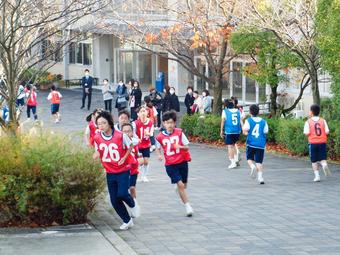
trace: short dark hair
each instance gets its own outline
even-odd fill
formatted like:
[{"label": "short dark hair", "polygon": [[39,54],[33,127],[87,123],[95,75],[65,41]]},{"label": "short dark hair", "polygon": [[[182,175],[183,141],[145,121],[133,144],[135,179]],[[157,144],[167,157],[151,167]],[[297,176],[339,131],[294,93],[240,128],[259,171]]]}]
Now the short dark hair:
[{"label": "short dark hair", "polygon": [[143,105],[139,107],[138,107],[136,111],[138,114],[142,108],[146,109],[147,111],[147,106]]},{"label": "short dark hair", "polygon": [[311,105],[310,110],[313,114],[313,116],[319,116],[320,112],[320,106],[316,104],[312,104],[314,105]]},{"label": "short dark hair", "polygon": [[113,118],[110,112],[106,111],[101,111],[100,113],[99,111],[99,115],[96,118],[96,125],[98,125],[97,123],[99,118],[103,118],[107,120],[108,122],[108,123],[112,129],[113,131],[114,129],[114,125]]},{"label": "short dark hair", "polygon": [[110,81],[106,78],[102,80],[105,81],[109,82]]},{"label": "short dark hair", "polygon": [[89,69],[85,69],[84,72],[90,72],[90,70]]},{"label": "short dark hair", "polygon": [[89,122],[91,121],[93,115],[96,115],[94,114],[99,113],[103,111],[103,109],[101,108],[96,108],[93,112],[86,117],[86,121]]},{"label": "short dark hair", "polygon": [[251,115],[255,117],[256,116],[259,114],[259,109],[258,105],[253,104],[253,105],[250,106],[249,110]]},{"label": "short dark hair", "polygon": [[151,100],[150,96],[145,96],[144,98],[144,102],[147,103],[151,102]]},{"label": "short dark hair", "polygon": [[238,101],[237,97],[232,96],[231,99],[233,100],[235,108],[239,107],[238,106]]},{"label": "short dark hair", "polygon": [[175,111],[169,111],[165,112],[162,116],[162,121],[166,121],[171,119],[176,122],[177,118],[177,115]]},{"label": "short dark hair", "polygon": [[129,126],[133,132],[133,127],[131,123],[125,123],[123,124],[122,124],[121,129],[122,131],[125,126]]},{"label": "short dark hair", "polygon": [[187,89],[188,91],[189,89],[193,90],[193,87],[192,86],[188,86]]},{"label": "short dark hair", "polygon": [[206,88],[205,91],[204,89],[202,93],[205,92],[207,97],[208,96],[210,95],[210,94],[208,90]]},{"label": "short dark hair", "polygon": [[127,115],[130,120],[130,113],[126,110],[124,109],[118,112],[118,117],[120,117],[122,115]]},{"label": "short dark hair", "polygon": [[52,85],[51,88],[51,90],[54,90],[52,91],[56,90],[56,86],[54,85]]}]

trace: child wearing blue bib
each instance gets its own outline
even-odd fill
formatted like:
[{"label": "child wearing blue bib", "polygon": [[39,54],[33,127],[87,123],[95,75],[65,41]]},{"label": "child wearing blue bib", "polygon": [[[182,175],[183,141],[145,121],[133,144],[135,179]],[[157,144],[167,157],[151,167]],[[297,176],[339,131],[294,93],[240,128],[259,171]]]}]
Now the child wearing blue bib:
[{"label": "child wearing blue bib", "polygon": [[257,116],[259,113],[259,107],[256,105],[250,105],[250,111],[251,117],[246,120],[243,126],[243,134],[247,136],[246,146],[246,153],[247,161],[251,169],[251,176],[254,178],[257,170],[257,177],[259,184],[264,184],[263,173],[263,161],[266,142],[266,135],[268,132],[268,127],[267,122],[263,119]]},{"label": "child wearing blue bib", "polygon": [[220,136],[224,139],[226,146],[227,144],[228,155],[231,163],[228,167],[229,169],[237,167],[239,159],[238,158],[236,144],[239,139],[240,134],[242,130],[241,113],[239,110],[234,108],[234,104],[232,100],[226,100],[226,107],[222,112]]}]

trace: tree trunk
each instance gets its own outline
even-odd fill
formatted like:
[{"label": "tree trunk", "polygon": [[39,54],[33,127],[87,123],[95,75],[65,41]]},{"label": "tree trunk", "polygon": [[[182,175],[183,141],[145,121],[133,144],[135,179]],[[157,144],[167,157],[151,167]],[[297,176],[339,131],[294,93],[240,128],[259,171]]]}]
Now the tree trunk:
[{"label": "tree trunk", "polygon": [[275,85],[270,85],[271,89],[270,99],[271,115],[272,117],[276,117],[278,112],[276,111],[278,110],[277,103],[277,89],[278,85],[277,84]]},{"label": "tree trunk", "polygon": [[318,75],[316,70],[312,69],[313,71],[310,72],[311,83],[312,87],[313,103],[313,104],[317,104],[320,105],[320,95],[318,83]]},{"label": "tree trunk", "polygon": [[214,84],[212,84],[213,86],[214,99],[213,104],[213,113],[219,115],[221,114],[222,110],[222,88],[223,82],[222,84],[222,79],[216,76]]}]

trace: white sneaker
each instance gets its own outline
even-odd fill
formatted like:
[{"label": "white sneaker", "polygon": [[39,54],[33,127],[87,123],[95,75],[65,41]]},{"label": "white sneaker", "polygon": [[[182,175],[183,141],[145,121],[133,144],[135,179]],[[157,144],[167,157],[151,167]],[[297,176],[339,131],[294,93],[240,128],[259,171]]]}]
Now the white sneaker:
[{"label": "white sneaker", "polygon": [[130,208],[131,216],[131,217],[136,218],[140,217],[141,212],[140,211],[140,206],[138,204],[136,199],[134,199],[135,205],[133,208]]},{"label": "white sneaker", "polygon": [[134,224],[132,219],[132,217],[128,223],[124,223],[120,226],[120,230],[125,230],[129,229],[129,228],[134,226]]},{"label": "white sneaker", "polygon": [[251,168],[250,175],[252,179],[253,177],[253,180],[256,176],[256,174],[257,170],[255,165],[254,164]]},{"label": "white sneaker", "polygon": [[320,182],[320,176],[316,176],[318,177],[315,177],[313,181],[316,182]]},{"label": "white sneaker", "polygon": [[151,152],[155,151],[156,147],[157,146],[153,145],[150,147],[150,152]]},{"label": "white sneaker", "polygon": [[232,169],[237,167],[236,163],[234,162],[232,162],[228,167],[228,169]]},{"label": "white sneaker", "polygon": [[142,178],[142,182],[149,182],[148,178],[145,176]]},{"label": "white sneaker", "polygon": [[258,177],[258,183],[262,185],[263,184],[265,184],[263,177]]},{"label": "white sneaker", "polygon": [[322,166],[323,171],[326,177],[331,176],[331,173],[328,167],[328,165],[324,166]]},{"label": "white sneaker", "polygon": [[190,204],[188,203],[186,204],[185,205],[186,211],[186,215],[187,217],[191,217],[192,216],[194,211],[193,210]]}]

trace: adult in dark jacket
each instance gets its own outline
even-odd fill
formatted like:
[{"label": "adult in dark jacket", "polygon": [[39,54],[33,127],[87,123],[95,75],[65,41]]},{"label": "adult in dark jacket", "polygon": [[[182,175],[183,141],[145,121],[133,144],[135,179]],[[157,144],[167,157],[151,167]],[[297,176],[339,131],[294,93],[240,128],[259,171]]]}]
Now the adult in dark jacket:
[{"label": "adult in dark jacket", "polygon": [[165,90],[165,94],[163,102],[163,107],[162,111],[164,112],[172,110],[179,112],[180,110],[180,106],[179,102],[178,97],[175,93],[175,88],[173,87],[166,86]]},{"label": "adult in dark jacket", "polygon": [[150,94],[149,95],[151,101],[154,107],[156,108],[157,112],[157,117],[158,115],[157,122],[157,128],[160,128],[161,126],[161,118],[163,103],[163,98],[161,94],[153,87],[152,86],[149,90]]},{"label": "adult in dark jacket", "polygon": [[128,97],[129,97],[127,92],[127,88],[123,82],[124,81],[119,81],[118,85],[116,89],[117,97],[115,107],[116,108],[120,111],[124,109],[128,106]]},{"label": "adult in dark jacket", "polygon": [[184,102],[187,109],[187,113],[188,115],[192,115],[192,106],[194,103],[195,99],[193,95],[193,88],[192,86],[188,86],[187,89],[187,93],[185,97],[185,101]]},{"label": "adult in dark jacket", "polygon": [[83,78],[82,76],[81,85],[83,90],[82,103],[81,109],[83,109],[85,106],[85,102],[87,96],[88,98],[88,100],[87,109],[90,110],[92,94],[93,78],[90,74],[89,69],[85,69],[85,74]]},{"label": "adult in dark jacket", "polygon": [[129,100],[129,105],[131,113],[131,116],[132,120],[136,120],[138,116],[136,111],[141,105],[142,92],[140,88],[140,85],[138,81],[134,81],[132,89],[130,93]]}]

